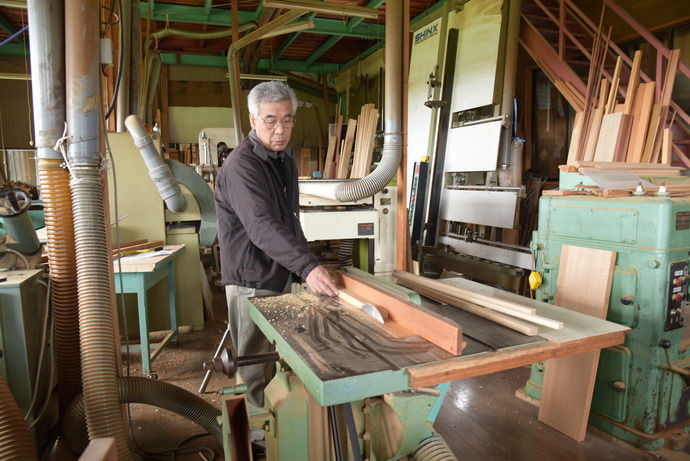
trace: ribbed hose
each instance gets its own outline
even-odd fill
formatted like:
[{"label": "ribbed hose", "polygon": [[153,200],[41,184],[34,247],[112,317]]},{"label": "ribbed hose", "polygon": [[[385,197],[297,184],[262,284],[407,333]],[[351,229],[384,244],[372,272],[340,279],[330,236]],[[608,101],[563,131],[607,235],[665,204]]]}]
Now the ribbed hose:
[{"label": "ribbed hose", "polygon": [[171,212],[176,213],[182,212],[186,207],[186,200],[177,181],[173,175],[169,167],[162,158],[154,146],[152,138],[146,129],[140,117],[133,115],[129,115],[125,120],[125,124],[149,171],[149,175],[156,186],[160,196],[164,201],[167,207]]},{"label": "ribbed hose", "polygon": [[81,391],[81,371],[79,333],[79,322],[76,263],[72,207],[68,171],[60,166],[63,160],[42,158],[38,161],[41,189],[43,198],[48,247],[49,273],[51,284],[51,297],[58,379],[59,385],[58,390],[59,414],[62,416],[71,402]]},{"label": "ribbed hose", "polygon": [[457,459],[448,446],[443,438],[439,434],[435,433],[429,438],[421,442],[419,446],[412,452],[412,461],[457,461]]},{"label": "ribbed hose", "polygon": [[89,438],[115,437],[119,460],[131,460],[127,443],[127,436],[123,416],[118,400],[117,371],[115,356],[117,350],[113,328],[114,322],[112,306],[112,278],[105,222],[101,173],[98,165],[73,165],[71,183],[76,251],[79,303],[79,321],[81,336],[82,374]]},{"label": "ribbed hose", "polygon": [[356,201],[372,196],[387,186],[390,181],[396,176],[402,154],[402,148],[401,135],[391,134],[393,135],[385,135],[381,162],[371,174],[355,182],[345,182],[338,185],[335,190],[335,198],[341,202]]},{"label": "ribbed hose", "polygon": [[20,410],[13,395],[1,374],[0,377],[0,414],[0,460],[7,461],[24,461],[37,460],[37,456],[27,427]]},{"label": "ribbed hose", "polygon": [[354,240],[350,239],[344,239],[339,242],[338,262],[340,266],[353,266],[353,258]]},{"label": "ribbed hose", "polygon": [[[141,377],[126,377],[118,379],[118,393],[121,404],[136,403],[152,405],[178,414],[201,426],[207,431],[222,445],[223,443],[222,428],[217,419],[221,415],[221,411],[195,394],[168,383]],[[79,395],[73,402],[63,422],[63,429],[69,446],[78,453],[82,452],[88,443],[86,432],[83,399]]]}]

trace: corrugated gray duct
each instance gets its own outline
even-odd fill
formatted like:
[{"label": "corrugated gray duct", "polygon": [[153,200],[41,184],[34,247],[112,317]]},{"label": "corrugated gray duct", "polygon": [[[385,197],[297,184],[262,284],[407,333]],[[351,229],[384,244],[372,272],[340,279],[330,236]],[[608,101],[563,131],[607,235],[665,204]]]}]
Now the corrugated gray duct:
[{"label": "corrugated gray duct", "polygon": [[[135,403],[152,405],[178,414],[201,426],[207,431],[222,445],[223,443],[222,428],[218,421],[221,411],[197,395],[166,382],[139,377],[126,377],[118,379],[118,394],[120,402],[124,404]],[[63,420],[63,429],[68,445],[80,454],[86,447],[89,441],[86,432],[84,405],[83,399],[79,395],[70,406],[66,416]]]},{"label": "corrugated gray duct", "polygon": [[171,212],[176,213],[182,212],[186,207],[186,200],[179,186],[170,169],[163,159],[158,153],[154,145],[151,137],[145,128],[141,119],[135,115],[130,115],[125,119],[125,124],[142,156],[149,171],[150,176],[157,188],[161,197],[165,202],[167,207]]},{"label": "corrugated gray duct", "polygon": [[107,233],[103,191],[104,177],[99,141],[101,116],[99,40],[100,12],[92,0],[65,0],[66,79],[68,143],[67,158],[70,171],[70,182],[73,212],[76,258],[83,388],[89,438],[112,437],[116,440],[118,460],[131,460],[123,412],[118,400],[117,379],[120,370],[116,358],[119,353],[119,343],[113,332],[115,327],[113,279],[110,246]]},{"label": "corrugated gray duct", "polygon": [[403,19],[403,1],[387,3],[386,12],[386,38],[385,55],[386,69],[385,76],[384,141],[381,161],[375,170],[367,176],[356,181],[343,182],[317,181],[306,182],[300,184],[300,192],[307,194],[336,199],[342,202],[356,201],[372,196],[383,189],[396,176],[402,156],[403,143],[402,138],[402,106],[400,96],[402,89],[402,45],[405,38],[402,31]]}]

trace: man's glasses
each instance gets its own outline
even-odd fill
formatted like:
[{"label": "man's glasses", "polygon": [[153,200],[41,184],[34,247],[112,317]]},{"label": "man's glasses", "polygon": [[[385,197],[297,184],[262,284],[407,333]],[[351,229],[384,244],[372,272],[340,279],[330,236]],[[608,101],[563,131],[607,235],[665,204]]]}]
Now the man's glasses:
[{"label": "man's glasses", "polygon": [[272,116],[268,116],[265,120],[257,115],[254,116],[262,121],[268,128],[275,128],[279,122],[284,128],[291,128],[294,126],[296,119],[292,116],[286,116],[281,120],[277,120],[277,118]]}]

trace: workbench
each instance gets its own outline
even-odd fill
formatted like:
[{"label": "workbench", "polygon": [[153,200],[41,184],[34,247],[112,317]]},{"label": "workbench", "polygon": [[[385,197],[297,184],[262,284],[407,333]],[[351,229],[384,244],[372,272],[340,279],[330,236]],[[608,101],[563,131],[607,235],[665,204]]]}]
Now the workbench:
[{"label": "workbench", "polygon": [[[399,337],[392,331],[365,314],[344,304],[336,298],[321,297],[315,302],[305,301],[296,295],[251,299],[250,315],[269,340],[275,343],[281,357],[303,382],[305,386],[322,406],[334,405],[384,394],[419,388],[519,367],[546,360],[622,344],[630,328],[496,289],[495,296],[522,303],[537,310],[538,315],[563,322],[564,327],[558,330],[540,326],[539,336],[526,336],[454,307],[440,304],[422,297],[421,305],[456,321],[462,328],[466,345],[461,356],[455,356],[418,336]],[[461,278],[450,278],[442,282],[470,290],[486,290],[487,286]]]},{"label": "workbench", "polygon": [[[123,346],[124,351],[126,347],[142,350],[142,369],[145,374],[152,375],[151,364],[167,344],[176,340],[178,335],[175,288],[174,263],[175,258],[185,251],[185,245],[165,245],[161,251],[153,251],[124,257],[114,261],[115,287],[116,294],[135,294],[137,298],[137,311],[139,323],[140,341],[140,346]],[[167,280],[168,288],[168,302],[170,327],[164,339],[160,343],[151,344],[149,339],[148,306],[148,290],[163,280]]]}]

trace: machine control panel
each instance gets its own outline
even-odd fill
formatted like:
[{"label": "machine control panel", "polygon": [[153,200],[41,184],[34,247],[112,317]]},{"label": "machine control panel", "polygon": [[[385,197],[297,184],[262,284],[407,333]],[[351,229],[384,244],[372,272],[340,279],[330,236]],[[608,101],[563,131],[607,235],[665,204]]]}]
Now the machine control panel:
[{"label": "machine control panel", "polygon": [[688,288],[690,281],[690,277],[688,273],[688,261],[671,263],[670,268],[669,280],[667,313],[665,331],[673,330],[683,327],[684,323],[684,319],[688,296]]}]

